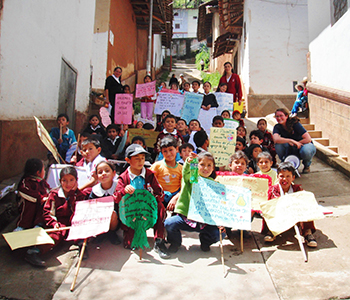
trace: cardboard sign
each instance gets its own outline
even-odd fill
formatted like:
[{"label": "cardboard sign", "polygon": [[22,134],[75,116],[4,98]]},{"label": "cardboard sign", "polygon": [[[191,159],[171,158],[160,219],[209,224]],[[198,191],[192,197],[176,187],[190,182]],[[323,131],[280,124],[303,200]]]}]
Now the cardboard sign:
[{"label": "cardboard sign", "polygon": [[229,110],[231,113],[232,115],[233,109],[233,94],[227,93],[216,92],[215,95],[217,101],[219,105],[219,106],[217,109],[217,115],[221,115],[221,114],[223,110]]},{"label": "cardboard sign", "polygon": [[223,226],[237,229],[250,230],[251,228],[251,194],[250,190],[242,187],[226,186],[217,182],[199,177],[198,179],[198,183],[193,184],[191,197],[188,215],[188,219],[211,225]]},{"label": "cardboard sign", "polygon": [[140,136],[144,138],[147,147],[153,148],[155,143],[156,143],[159,132],[148,130],[141,128],[142,129],[138,129],[134,128],[136,129],[128,129],[130,142],[136,136]]},{"label": "cardboard sign", "polygon": [[313,193],[305,191],[300,191],[282,196],[279,198],[272,199],[268,201],[260,203],[264,218],[265,219],[270,230],[275,236],[289,229],[299,222],[304,222],[316,220],[324,218],[324,216],[317,202]]},{"label": "cardboard sign", "polygon": [[47,234],[43,228],[39,227],[40,228],[36,228],[13,232],[3,234],[3,236],[10,247],[13,250],[20,248],[27,247],[35,245],[50,244],[54,245],[54,242],[52,238]]},{"label": "cardboard sign", "polygon": [[135,230],[135,232],[131,247],[144,248],[149,246],[147,239],[146,230],[154,226],[157,220],[158,214],[158,209],[157,202],[154,196],[147,190],[135,190],[133,194],[126,194],[122,199],[119,204],[119,216],[121,221],[127,226]]},{"label": "cardboard sign", "polygon": [[174,115],[179,117],[181,114],[181,110],[183,106],[184,100],[184,95],[179,94],[167,93],[159,93],[155,107],[154,113],[157,114],[161,115],[164,110],[168,110]]},{"label": "cardboard sign", "polygon": [[167,89],[168,88],[163,88],[158,92],[161,93],[168,93],[177,94],[181,94],[181,92],[177,90]]},{"label": "cardboard sign", "polygon": [[193,119],[198,119],[198,117],[201,107],[201,105],[203,101],[203,95],[194,93],[188,93],[190,92],[186,93],[185,94],[184,102],[181,114],[181,118],[185,120],[186,120],[187,124]]},{"label": "cardboard sign", "polygon": [[227,166],[229,163],[229,159],[231,155],[235,152],[236,142],[236,131],[231,129],[224,128],[220,128],[212,127],[210,130],[209,152],[214,156],[216,166]]},{"label": "cardboard sign", "polygon": [[253,175],[246,176],[218,175],[215,180],[223,184],[227,185],[231,185],[243,187],[248,188],[252,193],[252,209],[257,211],[261,211],[260,204],[262,202],[267,201],[268,197],[268,190],[271,185],[271,179],[269,179],[269,176],[260,175],[256,174],[251,174]]},{"label": "cardboard sign", "polygon": [[198,120],[200,121],[201,127],[205,130],[209,137],[210,133],[210,129],[212,126],[212,122],[213,118],[217,115],[217,111],[216,108],[212,108],[207,111],[203,109],[200,109],[200,114],[199,112]]},{"label": "cardboard sign", "polygon": [[242,100],[241,104],[240,106],[238,102],[235,102],[234,105],[234,111],[237,110],[241,113],[243,112],[243,110],[244,104]]},{"label": "cardboard sign", "polygon": [[[55,188],[59,186],[60,186],[59,176],[62,169],[67,167],[71,167],[73,165],[65,164],[52,164],[49,169],[47,175],[47,182],[50,186],[51,188]],[[89,180],[88,178],[86,169],[83,167],[79,167],[75,166],[74,168],[75,168],[78,174],[78,187],[80,187],[86,184]]]},{"label": "cardboard sign", "polygon": [[137,98],[141,98],[147,96],[152,96],[156,94],[156,81],[154,81],[150,82],[141,84],[136,84],[136,90],[135,97]]},{"label": "cardboard sign", "polygon": [[224,119],[224,128],[228,128],[236,130],[239,126],[239,121],[232,119]]},{"label": "cardboard sign", "polygon": [[112,196],[107,197],[76,202],[75,212],[71,224],[72,224],[68,234],[67,240],[72,240],[83,239],[91,237],[109,231],[109,229],[112,213],[114,209],[114,201]]},{"label": "cardboard sign", "polygon": [[116,94],[115,99],[115,108],[114,106],[115,111],[115,115],[114,120],[115,120],[115,124],[131,124],[132,122],[132,115],[133,105],[132,107],[133,101],[133,95],[131,94]]}]

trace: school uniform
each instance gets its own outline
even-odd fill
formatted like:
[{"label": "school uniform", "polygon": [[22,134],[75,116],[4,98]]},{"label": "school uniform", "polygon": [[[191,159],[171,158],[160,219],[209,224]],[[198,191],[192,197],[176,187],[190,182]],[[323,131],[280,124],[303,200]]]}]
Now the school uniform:
[{"label": "school uniform", "polygon": [[50,136],[55,144],[56,147],[59,153],[62,157],[64,160],[66,157],[66,153],[71,145],[76,142],[75,134],[74,134],[73,130],[72,130],[67,127],[67,128],[66,132],[62,133],[62,138],[63,142],[59,145],[58,140],[60,137],[60,128],[52,128],[50,132]]},{"label": "school uniform", "polygon": [[84,132],[86,132],[92,135],[99,135],[103,138],[107,137],[106,136],[106,132],[104,128],[102,126],[98,125],[94,129],[93,127],[90,123],[89,126],[87,126],[84,130]]},{"label": "school uniform", "polygon": [[122,139],[118,136],[114,139],[114,140],[108,137],[104,138],[101,144],[101,147],[103,156],[107,158],[107,159],[111,159],[113,154],[115,154]]}]

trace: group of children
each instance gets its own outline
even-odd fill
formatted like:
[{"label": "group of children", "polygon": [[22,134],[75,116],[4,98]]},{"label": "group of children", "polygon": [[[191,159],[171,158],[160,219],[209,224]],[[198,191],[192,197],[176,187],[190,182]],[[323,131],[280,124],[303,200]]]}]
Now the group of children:
[{"label": "group of children", "polygon": [[[143,137],[136,137],[122,149],[122,155],[129,167],[122,169],[118,177],[115,165],[106,159],[121,158],[114,152],[124,132],[122,127],[114,124],[109,125],[105,136],[97,115],[90,118],[89,126],[92,131],[81,134],[77,151],[72,156],[70,162],[77,166],[84,166],[89,181],[78,188],[77,172],[73,166],[64,168],[60,174],[60,187],[51,191],[45,179],[45,169],[40,159],[29,159],[26,164],[24,175],[18,187],[21,204],[21,213],[16,231],[35,227],[54,228],[58,229],[69,225],[74,214],[76,201],[113,195],[115,202],[115,208],[111,219],[110,230],[107,234],[113,244],[121,244],[117,232],[120,227],[123,231],[123,247],[130,249],[134,233],[132,229],[121,223],[118,217],[118,204],[124,195],[133,193],[139,189],[149,190],[155,197],[158,204],[158,218],[154,228],[154,248],[161,258],[169,258],[171,254],[177,252],[182,242],[181,231],[198,231],[202,251],[209,251],[211,245],[220,239],[220,232],[218,227],[193,221],[187,218],[192,187],[190,179],[190,163],[194,158],[198,158],[198,175],[214,181],[217,171],[229,170],[231,175],[241,175],[254,173],[265,174],[271,177],[272,185],[269,191],[269,199],[301,190],[300,186],[294,185],[295,173],[294,167],[289,163],[280,163],[276,172],[271,168],[276,164],[273,139],[271,134],[266,130],[267,124],[265,119],[260,119],[257,124],[257,129],[249,133],[250,145],[247,144],[247,132],[244,126],[237,127],[237,136],[236,151],[230,156],[229,166],[216,168],[214,158],[208,151],[209,139],[198,120],[191,120],[188,124],[184,119],[178,119],[167,111],[161,115],[160,131],[152,152],[147,148]],[[68,145],[76,140],[68,126],[69,122],[67,115],[61,115],[56,119],[60,128],[51,130],[51,134],[61,155],[69,149]],[[46,263],[38,256],[51,248],[50,244],[34,247],[29,247],[24,258],[34,266],[43,267]],[[315,228],[312,221],[300,224],[308,246],[316,247],[317,243],[312,234]],[[213,127],[223,127],[225,119],[230,118],[230,112],[224,111],[221,116],[213,117]],[[49,233],[56,245],[67,236],[67,230]],[[265,242],[272,242],[274,238],[264,223]],[[150,168],[145,167],[146,159],[152,164]],[[173,215],[166,219],[166,211],[170,211]]]}]

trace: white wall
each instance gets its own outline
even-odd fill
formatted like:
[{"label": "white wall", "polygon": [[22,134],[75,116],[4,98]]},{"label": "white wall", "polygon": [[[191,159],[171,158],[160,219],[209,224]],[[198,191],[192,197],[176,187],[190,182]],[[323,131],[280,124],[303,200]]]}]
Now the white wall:
[{"label": "white wall", "polygon": [[[198,13],[198,9],[188,9],[188,25],[187,31],[188,29],[187,38],[197,38],[197,30]],[[197,18],[193,18],[196,17],[197,17]]]},{"label": "white wall", "polygon": [[13,119],[30,118],[34,115],[43,118],[49,118],[56,117],[58,113],[58,99],[62,56],[78,71],[76,97],[76,110],[81,111],[87,110],[89,98],[90,69],[95,9],[95,0],[89,0],[80,1],[76,0],[47,1],[43,0],[12,0],[5,1],[2,13],[0,41],[1,46],[0,75],[0,100],[1,106],[0,119],[5,120]]},{"label": "white wall", "polygon": [[350,61],[349,57],[350,41],[350,11],[348,10],[333,26],[329,26],[325,29],[310,43],[309,47],[311,59],[311,78],[312,82],[342,90],[350,91],[349,79],[350,77]]},{"label": "white wall", "polygon": [[330,0],[308,0],[308,19],[309,39],[309,43],[313,40],[326,28],[330,25],[331,21],[331,17],[330,6],[331,8]]},{"label": "white wall", "polygon": [[104,89],[105,82],[106,78],[107,69],[108,45],[108,31],[104,32],[94,33],[93,38],[93,43],[92,60],[91,60],[93,68],[93,74],[92,89]]},{"label": "white wall", "polygon": [[157,71],[163,65],[162,48],[162,36],[159,34],[154,34],[153,37],[153,66]]},{"label": "white wall", "polygon": [[[301,81],[303,77],[307,75],[307,70],[306,55],[308,51],[308,19],[307,0],[288,0],[287,3],[283,1],[272,1],[246,0],[244,5],[247,34],[246,49],[241,49],[242,59],[245,62],[242,69],[244,80],[249,80],[248,83],[244,82],[250,88],[252,93],[257,94],[291,94],[293,91],[293,80]],[[249,66],[245,65],[249,60]]]}]

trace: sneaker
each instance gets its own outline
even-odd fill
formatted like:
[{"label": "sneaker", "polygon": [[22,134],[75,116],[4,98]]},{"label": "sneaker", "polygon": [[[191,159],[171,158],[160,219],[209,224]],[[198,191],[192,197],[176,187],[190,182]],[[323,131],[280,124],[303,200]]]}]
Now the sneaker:
[{"label": "sneaker", "polygon": [[201,244],[200,247],[203,252],[209,252],[210,250],[210,246],[209,245]]},{"label": "sneaker", "polygon": [[168,259],[172,256],[168,253],[168,250],[166,246],[165,245],[165,241],[162,239],[157,238],[155,242],[154,249],[159,255],[162,259]]},{"label": "sneaker", "polygon": [[317,242],[313,235],[311,234],[309,234],[304,237],[306,242],[307,246],[313,248],[317,247]]},{"label": "sneaker", "polygon": [[109,238],[110,242],[114,245],[118,245],[121,244],[121,241],[118,236],[116,232],[117,231],[112,231],[110,232],[109,233]]},{"label": "sneaker", "polygon": [[273,242],[276,238],[276,237],[271,235],[267,235],[264,237],[264,241],[267,242]]},{"label": "sneaker", "polygon": [[176,253],[179,249],[180,247],[176,245],[172,244],[171,244],[168,249],[168,252],[171,253]]},{"label": "sneaker", "polygon": [[304,167],[303,171],[301,172],[304,174],[310,173],[310,167]]},{"label": "sneaker", "polygon": [[46,265],[45,261],[41,260],[41,259],[37,253],[26,253],[25,256],[25,260],[33,266],[36,267],[45,268],[46,266]]}]

